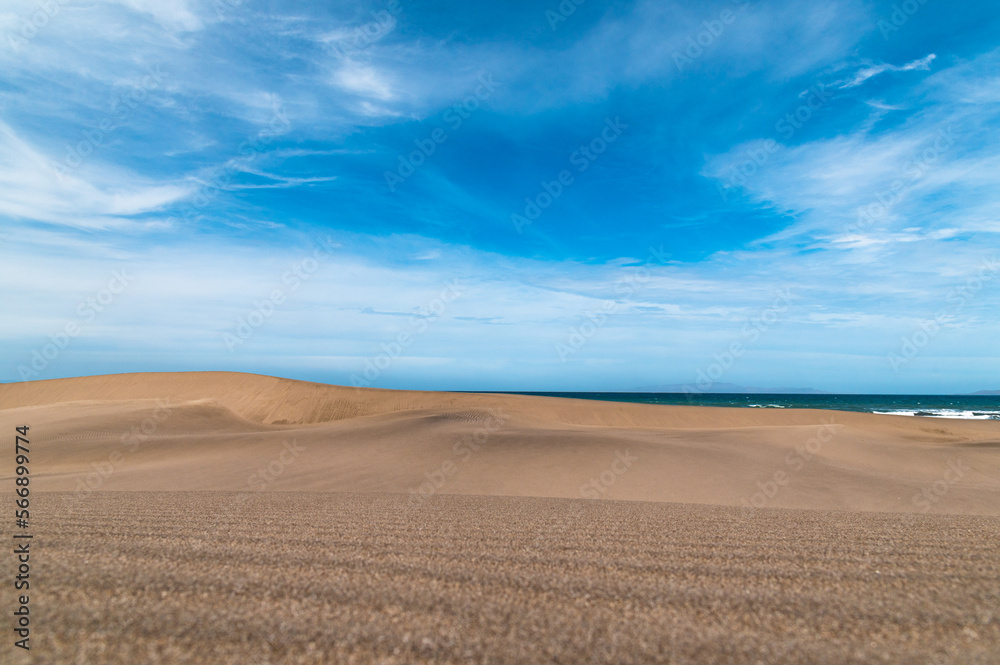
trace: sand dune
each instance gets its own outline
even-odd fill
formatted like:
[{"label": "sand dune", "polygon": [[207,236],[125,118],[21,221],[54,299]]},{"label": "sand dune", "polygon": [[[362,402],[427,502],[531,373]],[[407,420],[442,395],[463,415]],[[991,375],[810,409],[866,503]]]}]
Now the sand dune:
[{"label": "sand dune", "polygon": [[[358,389],[235,373],[211,372],[115,375],[0,385],[0,420],[6,428],[22,422],[30,424],[37,442],[33,474],[40,491],[172,490],[353,491],[410,493],[418,502],[431,493],[613,499],[817,509],[1000,514],[1000,423],[899,417],[814,410],[733,409],[627,404],[528,396]],[[13,471],[4,461],[4,478]]]},{"label": "sand dune", "polygon": [[[903,662],[994,663],[1000,656],[1000,575],[996,554],[1000,539],[1000,423],[897,417],[814,410],[725,409],[625,404],[524,396],[364,390],[235,373],[170,373],[89,377],[0,386],[0,428],[30,425],[33,550],[35,649],[0,651],[0,661],[16,663],[528,663],[820,663]],[[13,455],[0,462],[0,482],[12,487]],[[14,558],[0,558],[0,571],[10,580]],[[0,600],[12,607],[8,584]]]}]

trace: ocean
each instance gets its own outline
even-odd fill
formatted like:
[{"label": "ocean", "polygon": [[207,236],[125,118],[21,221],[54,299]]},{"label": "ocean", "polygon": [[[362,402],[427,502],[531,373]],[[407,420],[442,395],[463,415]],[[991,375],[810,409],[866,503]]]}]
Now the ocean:
[{"label": "ocean", "polygon": [[705,393],[697,394],[675,393],[595,392],[517,392],[512,394],[536,395],[609,401],[657,404],[755,408],[802,408],[850,411],[909,416],[968,419],[989,419],[1000,420],[1000,395],[874,395],[852,394],[793,394]]}]

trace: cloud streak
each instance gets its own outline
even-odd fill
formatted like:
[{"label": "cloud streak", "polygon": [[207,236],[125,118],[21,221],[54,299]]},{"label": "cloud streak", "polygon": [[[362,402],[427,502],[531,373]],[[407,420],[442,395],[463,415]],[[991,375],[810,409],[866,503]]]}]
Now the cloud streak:
[{"label": "cloud streak", "polygon": [[843,83],[838,87],[842,88],[852,88],[861,85],[867,81],[886,72],[903,72],[917,70],[929,71],[931,64],[937,56],[933,53],[922,58],[900,66],[896,66],[884,63],[866,67],[858,71],[851,80]]}]

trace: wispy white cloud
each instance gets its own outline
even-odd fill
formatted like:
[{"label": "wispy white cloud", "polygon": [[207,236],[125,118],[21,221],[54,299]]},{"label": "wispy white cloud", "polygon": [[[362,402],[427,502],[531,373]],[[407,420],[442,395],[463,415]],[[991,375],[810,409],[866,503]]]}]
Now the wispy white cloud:
[{"label": "wispy white cloud", "polygon": [[[73,172],[60,172],[53,157],[44,154],[17,134],[12,127],[0,120],[0,215],[80,228],[111,228],[133,223],[132,217],[156,211],[187,196],[192,191],[189,185],[154,182],[123,170],[85,166]],[[135,224],[150,224],[144,220]]]},{"label": "wispy white cloud", "polygon": [[[881,132],[868,128],[788,146],[781,146],[743,183],[744,192],[758,203],[792,215],[795,222],[766,241],[786,241],[806,233],[838,239],[837,247],[862,248],[915,239],[913,234],[900,233],[901,229],[917,226],[925,229],[920,239],[941,240],[992,226],[1000,199],[1000,161],[997,156],[1000,138],[982,129],[1000,121],[1000,110],[994,105],[967,98],[962,91],[989,84],[989,63],[997,62],[997,53],[982,55],[977,66],[960,65],[945,69],[920,84],[918,95],[933,96],[936,101],[912,112],[907,120]],[[728,182],[730,173],[746,160],[747,144],[738,145],[725,154],[710,158],[705,172]]]},{"label": "wispy white cloud", "polygon": [[202,19],[192,8],[190,0],[173,0],[169,2],[162,2],[158,0],[117,0],[123,5],[137,12],[151,17],[166,30],[194,31],[199,30],[204,26]]},{"label": "wispy white cloud", "polygon": [[342,64],[335,77],[335,85],[348,92],[359,96],[372,98],[382,101],[387,101],[394,98],[393,87],[384,74],[377,71],[374,67],[348,61]]},{"label": "wispy white cloud", "polygon": [[[447,284],[456,283],[461,293],[380,377],[376,385],[401,386],[419,380],[424,362],[463,368],[462,372],[437,374],[440,387],[477,389],[499,380],[496,367],[516,358],[519,366],[535,368],[517,378],[558,376],[559,385],[593,388],[595,377],[620,389],[662,380],[685,381],[735,340],[748,345],[740,372],[762,371],[770,362],[767,350],[801,348],[801,341],[836,328],[842,335],[824,356],[802,362],[817,373],[836,356],[855,369],[873,361],[856,351],[880,336],[886,339],[921,322],[910,307],[881,305],[875,313],[858,304],[863,298],[882,298],[892,289],[898,299],[913,291],[915,285],[891,282],[857,290],[843,280],[844,266],[816,265],[814,275],[774,264],[736,282],[729,277],[740,258],[699,265],[646,265],[647,274],[615,262],[600,265],[515,259],[417,237],[371,238],[338,235],[334,256],[314,266],[302,283],[286,278],[312,254],[310,243],[279,249],[207,239],[199,243],[112,255],[98,248],[58,259],[25,249],[24,241],[5,249],[0,277],[17,296],[18,326],[0,326],[10,361],[0,378],[17,381],[16,366],[30,358],[30,350],[76,317],[75,305],[98,289],[114,267],[134,276],[134,285],[74,341],[71,350],[52,365],[52,376],[73,372],[86,355],[109,345],[118,349],[119,362],[142,356],[182,353],[189,368],[239,369],[298,367],[298,358],[310,357],[321,364],[327,380],[346,383],[402,332],[409,331]],[[236,352],[229,353],[223,338],[278,288],[287,298]],[[982,328],[995,324],[995,317],[973,309],[948,318],[950,334],[969,345],[983,346]],[[585,322],[594,320],[610,301],[616,307],[570,362],[562,363],[555,349]],[[743,332],[773,304],[779,289],[791,295],[791,306],[757,339]],[[969,270],[956,275],[941,275],[935,282],[945,287],[963,282]],[[359,253],[360,248],[375,241],[380,248],[381,261]],[[624,365],[635,379],[629,384],[613,377]],[[587,374],[594,364],[608,363],[609,374]]]},{"label": "wispy white cloud", "polygon": [[871,79],[885,72],[896,72],[918,70],[930,71],[930,64],[936,59],[937,55],[932,53],[924,57],[905,64],[901,66],[896,66],[885,63],[867,66],[856,72],[853,78],[845,82],[843,82],[837,87],[844,88],[850,88],[858,86]]},{"label": "wispy white cloud", "polygon": [[230,183],[226,188],[235,190],[244,189],[256,189],[273,188],[277,189],[332,182],[339,178],[335,176],[317,176],[309,177],[293,176],[271,173],[249,167],[244,167],[241,172],[271,181],[270,182],[242,183]]}]

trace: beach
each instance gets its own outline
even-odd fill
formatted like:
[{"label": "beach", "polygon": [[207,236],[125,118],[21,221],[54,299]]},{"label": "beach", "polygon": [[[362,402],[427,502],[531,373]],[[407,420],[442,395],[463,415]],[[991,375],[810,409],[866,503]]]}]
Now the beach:
[{"label": "beach", "polygon": [[[26,662],[367,663],[692,662],[995,662],[1000,653],[1000,562],[1000,422],[817,410],[666,406],[513,395],[360,389],[225,372],[98,376],[0,385],[0,420],[5,430],[30,425],[35,560],[37,645]],[[11,456],[0,470],[6,487],[14,477]]]}]

